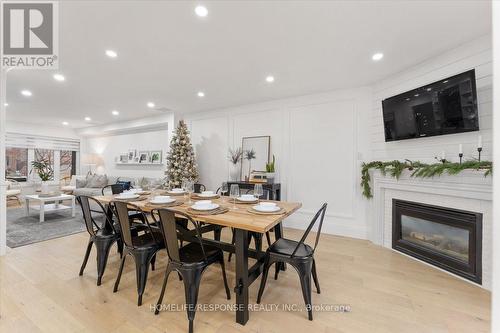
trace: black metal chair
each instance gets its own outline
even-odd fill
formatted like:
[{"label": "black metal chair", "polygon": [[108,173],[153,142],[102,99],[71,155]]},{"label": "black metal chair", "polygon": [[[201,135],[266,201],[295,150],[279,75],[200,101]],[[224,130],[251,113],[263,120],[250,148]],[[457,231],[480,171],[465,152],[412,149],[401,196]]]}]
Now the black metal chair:
[{"label": "black metal chair", "polygon": [[[169,259],[165,273],[162,289],[156,306],[155,315],[159,313],[166,287],[167,282],[169,275],[172,271],[176,271],[181,276],[184,283],[187,309],[187,314],[189,322],[189,332],[193,333],[193,326],[198,296],[199,286],[202,275],[206,268],[212,264],[217,263],[221,264],[223,278],[227,299],[230,300],[230,292],[227,281],[225,270],[223,253],[221,249],[212,245],[203,244],[200,229],[200,224],[192,219],[189,215],[171,211],[167,209],[160,209],[156,211],[160,218],[159,224],[163,235],[167,250]],[[198,242],[192,242],[179,248],[177,225],[175,214],[181,215],[188,221],[194,225]]]},{"label": "black metal chair", "polygon": [[[278,277],[280,263],[288,263],[295,268],[299,275],[303,296],[308,313],[309,320],[313,319],[312,315],[311,300],[311,275],[312,275],[318,294],[320,293],[320,289],[314,257],[314,252],[318,244],[327,204],[325,202],[320,209],[315,215],[299,242],[283,238],[279,239],[268,248],[264,264],[264,269],[258,294],[257,300],[257,304],[260,304],[262,295],[265,287],[269,269],[272,264],[276,263],[275,281]],[[314,247],[304,244],[305,240],[318,219],[320,219],[320,221],[316,236]]]},{"label": "black metal chair", "polygon": [[111,185],[107,185],[102,188],[101,192],[104,197],[105,193],[106,188],[110,188],[113,195],[119,194],[123,192],[124,192],[124,188],[122,184],[109,184]]},{"label": "black metal chair", "polygon": [[204,191],[206,191],[206,186],[203,184],[199,183],[195,183],[194,186],[194,193],[200,193]]},{"label": "black metal chair", "polygon": [[[80,270],[79,275],[82,276],[88,260],[93,244],[95,245],[97,252],[97,286],[101,286],[101,281],[105,270],[111,246],[117,241],[118,251],[122,257],[123,249],[123,243],[121,242],[120,235],[113,227],[113,222],[109,220],[109,216],[105,213],[105,209],[99,201],[87,196],[77,196],[77,200],[81,207],[87,231],[90,236],[85,256]],[[100,227],[94,220],[90,207],[90,202],[91,202],[101,209],[107,223],[105,224],[110,226],[109,228],[104,225]]]},{"label": "black metal chair", "polygon": [[[121,261],[118,275],[114,287],[113,292],[117,292],[125,262],[126,257],[130,254],[134,259],[136,266],[136,274],[138,298],[138,306],[142,305],[142,298],[145,288],[150,264],[153,271],[155,266],[156,253],[160,250],[164,248],[163,238],[161,232],[158,228],[153,228],[149,223],[144,212],[138,207],[127,202],[113,201],[114,208],[121,228],[121,236],[124,246],[124,254]],[[142,230],[139,229],[137,224],[132,225],[128,215],[128,206],[132,206],[134,210],[143,215],[144,223]]]}]

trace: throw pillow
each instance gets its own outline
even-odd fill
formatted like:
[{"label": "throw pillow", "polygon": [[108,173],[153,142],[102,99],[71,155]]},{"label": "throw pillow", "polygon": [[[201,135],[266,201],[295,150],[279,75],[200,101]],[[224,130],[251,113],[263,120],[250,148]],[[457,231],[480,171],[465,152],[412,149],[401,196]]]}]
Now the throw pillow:
[{"label": "throw pillow", "polygon": [[92,188],[101,188],[107,185],[108,183],[107,176],[105,175],[94,175],[88,182],[87,187]]},{"label": "throw pillow", "polygon": [[77,179],[76,178],[75,183],[76,188],[85,188],[87,184],[87,179]]},{"label": "throw pillow", "polygon": [[130,190],[131,184],[131,182],[129,181],[117,181],[116,184],[118,184],[122,185],[123,189],[126,191]]}]

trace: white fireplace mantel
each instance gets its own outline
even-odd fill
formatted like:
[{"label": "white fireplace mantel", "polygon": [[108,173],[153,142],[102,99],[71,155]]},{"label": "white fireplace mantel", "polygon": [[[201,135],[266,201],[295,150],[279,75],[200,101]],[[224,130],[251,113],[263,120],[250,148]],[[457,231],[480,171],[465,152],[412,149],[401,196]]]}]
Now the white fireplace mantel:
[{"label": "white fireplace mantel", "polygon": [[370,203],[370,239],[373,243],[392,249],[392,199],[399,199],[446,207],[478,212],[483,214],[483,252],[482,256],[483,276],[483,287],[490,290],[491,284],[492,238],[491,239],[492,225],[492,176],[484,176],[484,171],[466,170],[456,175],[445,174],[430,178],[423,178],[411,177],[411,171],[404,171],[399,180],[389,175],[383,175],[379,170],[370,171],[373,198]]}]

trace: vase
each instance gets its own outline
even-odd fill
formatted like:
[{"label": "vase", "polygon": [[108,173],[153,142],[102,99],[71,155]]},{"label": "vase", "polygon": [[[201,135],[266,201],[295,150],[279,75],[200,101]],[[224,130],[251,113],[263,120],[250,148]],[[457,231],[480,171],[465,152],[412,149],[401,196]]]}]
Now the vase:
[{"label": "vase", "polygon": [[267,172],[266,175],[267,183],[271,184],[274,183],[275,177],[275,172]]},{"label": "vase", "polygon": [[44,181],[42,181],[41,184],[41,194],[48,194],[50,192],[49,187],[49,186],[48,182]]},{"label": "vase", "polygon": [[233,181],[239,181],[240,175],[240,169],[237,164],[233,164],[231,165],[230,174],[230,180]]}]

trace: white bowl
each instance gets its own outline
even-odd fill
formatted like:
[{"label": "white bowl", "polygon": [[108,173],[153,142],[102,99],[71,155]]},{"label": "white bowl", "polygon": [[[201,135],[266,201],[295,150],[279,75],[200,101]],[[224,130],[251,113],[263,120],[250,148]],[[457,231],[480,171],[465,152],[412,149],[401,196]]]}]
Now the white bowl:
[{"label": "white bowl", "polygon": [[205,197],[210,198],[215,196],[216,194],[212,191],[204,191],[201,193],[197,195],[200,197]]},{"label": "white bowl", "polygon": [[200,193],[203,195],[208,195],[206,196],[211,195],[212,195],[215,193],[212,191],[204,191]]},{"label": "white bowl", "polygon": [[252,207],[254,210],[262,212],[272,212],[279,211],[281,208],[275,205],[264,205],[260,204]]},{"label": "white bowl", "polygon": [[214,203],[204,204],[200,205],[198,201],[197,203],[191,206],[191,208],[195,210],[202,211],[212,210],[220,207],[219,206],[219,205]]},{"label": "white bowl", "polygon": [[277,206],[276,203],[272,202],[262,202],[258,205],[265,207],[275,207]]},{"label": "white bowl", "polygon": [[170,191],[172,192],[181,193],[185,191],[181,188],[174,188]]}]

